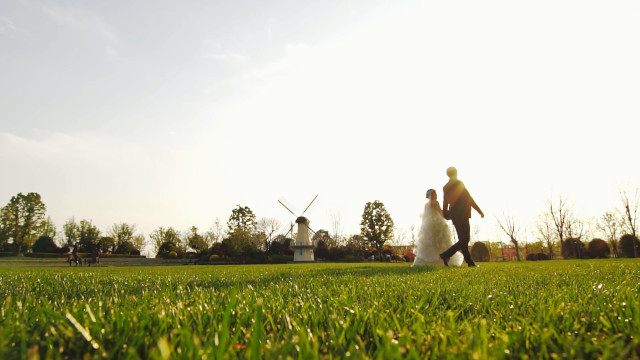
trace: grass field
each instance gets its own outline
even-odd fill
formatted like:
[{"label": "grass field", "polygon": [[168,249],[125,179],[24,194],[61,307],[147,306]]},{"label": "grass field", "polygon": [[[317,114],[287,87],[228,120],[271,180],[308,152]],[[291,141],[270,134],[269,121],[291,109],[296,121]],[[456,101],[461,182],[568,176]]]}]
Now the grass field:
[{"label": "grass field", "polygon": [[185,266],[76,268],[60,267],[0,266],[0,358],[271,358],[452,358],[640,358],[640,260],[611,260],[504,263],[485,263],[479,268],[412,268],[407,264],[318,264],[231,266]]}]

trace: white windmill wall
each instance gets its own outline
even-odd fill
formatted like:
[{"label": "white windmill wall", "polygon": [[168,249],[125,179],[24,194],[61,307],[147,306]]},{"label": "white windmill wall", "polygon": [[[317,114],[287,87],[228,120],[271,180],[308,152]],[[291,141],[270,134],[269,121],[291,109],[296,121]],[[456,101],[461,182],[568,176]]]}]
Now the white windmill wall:
[{"label": "white windmill wall", "polygon": [[298,223],[298,231],[296,239],[296,244],[292,246],[294,253],[294,262],[314,262],[313,244],[311,242],[309,238],[309,233],[308,226],[303,223]]}]

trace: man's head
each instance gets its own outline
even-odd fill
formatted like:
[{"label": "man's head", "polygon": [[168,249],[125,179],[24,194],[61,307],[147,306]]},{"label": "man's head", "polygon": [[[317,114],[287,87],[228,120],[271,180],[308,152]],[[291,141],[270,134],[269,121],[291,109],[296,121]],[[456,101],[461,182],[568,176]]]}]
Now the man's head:
[{"label": "man's head", "polygon": [[452,179],[456,179],[457,177],[457,169],[454,167],[449,167],[446,172],[448,177]]}]

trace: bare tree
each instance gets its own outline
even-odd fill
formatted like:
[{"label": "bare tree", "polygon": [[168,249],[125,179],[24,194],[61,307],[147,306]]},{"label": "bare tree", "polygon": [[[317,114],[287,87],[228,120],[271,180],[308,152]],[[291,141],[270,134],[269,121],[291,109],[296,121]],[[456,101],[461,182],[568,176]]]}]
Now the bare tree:
[{"label": "bare tree", "polygon": [[406,245],[408,239],[407,232],[406,230],[396,227],[394,229],[394,235],[391,244],[396,246],[401,245]]},{"label": "bare tree", "polygon": [[549,259],[553,259],[553,250],[554,228],[553,221],[550,215],[546,212],[539,215],[536,222],[536,234],[538,239],[546,244],[548,248],[549,255]]},{"label": "bare tree", "polygon": [[471,241],[469,242],[476,242],[480,241],[479,232],[480,234],[480,227],[476,224],[471,231],[470,238]]},{"label": "bare tree", "polygon": [[410,245],[413,247],[417,246],[416,245],[416,235],[415,226],[413,223],[410,227],[410,239],[411,237]]},{"label": "bare tree", "polygon": [[267,217],[262,217],[257,221],[256,228],[258,231],[264,233],[266,237],[266,250],[268,251],[270,247],[272,241],[272,237],[282,226],[281,222],[275,218]]},{"label": "bare tree", "polygon": [[220,218],[216,218],[213,224],[209,230],[205,233],[203,237],[209,248],[215,243],[221,242],[224,235],[224,229],[219,219]]},{"label": "bare tree", "polygon": [[560,196],[557,203],[554,203],[552,199],[547,202],[547,207],[548,213],[553,221],[559,239],[561,250],[564,243],[565,235],[567,231],[568,221],[571,217],[571,211],[568,204],[567,200]]},{"label": "bare tree", "polygon": [[519,248],[518,243],[518,239],[520,234],[521,228],[516,222],[514,218],[511,216],[503,214],[503,221],[496,217],[496,219],[501,230],[508,236],[509,236],[510,240],[516,248],[516,256],[518,261],[520,261]]},{"label": "bare tree", "polygon": [[566,223],[566,230],[567,238],[579,239],[580,240],[588,234],[588,227],[587,223],[580,219],[572,215],[572,216],[567,218]]},{"label": "bare tree", "polygon": [[618,250],[618,240],[621,235],[623,230],[619,221],[617,217],[611,212],[607,212],[601,216],[597,223],[598,231],[602,234],[604,238],[608,240],[612,248],[615,257],[618,258],[619,257]]},{"label": "bare tree", "polygon": [[333,238],[338,245],[342,244],[343,240],[343,227],[341,221],[340,213],[338,211],[328,210],[331,223],[331,227],[333,234]]},{"label": "bare tree", "polygon": [[[620,196],[623,208],[621,218],[621,222],[626,231],[630,233],[637,239],[637,235],[636,231],[637,227],[638,212],[640,211],[640,197],[639,190],[637,187],[634,191],[626,190],[620,190]],[[634,253],[634,257],[638,258],[638,245],[633,246]]]}]

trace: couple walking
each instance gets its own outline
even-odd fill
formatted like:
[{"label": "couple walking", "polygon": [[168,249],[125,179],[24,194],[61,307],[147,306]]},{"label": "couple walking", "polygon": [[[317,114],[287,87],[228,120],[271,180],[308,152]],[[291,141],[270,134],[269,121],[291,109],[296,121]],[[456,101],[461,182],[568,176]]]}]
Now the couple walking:
[{"label": "couple walking", "polygon": [[[435,190],[429,189],[426,194],[428,201],[422,215],[422,223],[418,239],[415,261],[413,265],[438,264],[460,266],[463,259],[471,267],[476,266],[471,257],[468,247],[470,239],[470,227],[469,220],[471,216],[471,208],[475,209],[483,219],[484,215],[462,182],[457,179],[457,170],[453,166],[447,169],[448,182],[444,187],[443,205],[440,209]],[[459,241],[452,245],[451,234],[447,220],[452,220]],[[461,257],[458,251],[462,253]]]}]

